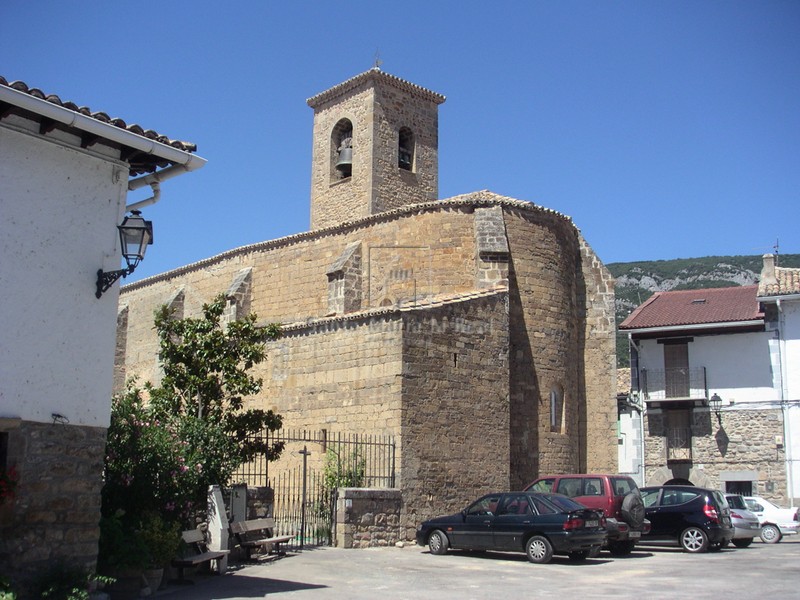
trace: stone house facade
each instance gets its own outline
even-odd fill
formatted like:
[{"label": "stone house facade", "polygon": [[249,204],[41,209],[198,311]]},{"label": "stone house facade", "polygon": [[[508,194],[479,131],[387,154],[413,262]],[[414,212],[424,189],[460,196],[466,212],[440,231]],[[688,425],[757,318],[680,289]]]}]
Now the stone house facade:
[{"label": "stone house facade", "polygon": [[[782,504],[795,503],[800,475],[794,461],[798,450],[793,434],[800,426],[800,402],[791,383],[796,379],[791,353],[797,351],[797,304],[791,303],[791,277],[785,273],[799,269],[781,269],[783,288],[777,286],[773,256],[766,255],[760,285],[656,293],[621,324],[619,329],[628,333],[631,343],[631,404],[641,406],[644,483],[657,486],[668,481],[679,481],[745,495],[761,495]],[[785,298],[779,313],[779,297]]]},{"label": "stone house facade", "polygon": [[268,345],[268,360],[255,370],[264,380],[263,390],[250,404],[280,412],[286,427],[394,436],[397,442],[396,476],[402,499],[400,521],[410,539],[419,520],[444,511],[461,509],[474,495],[493,489],[519,488],[541,473],[616,470],[614,302],[613,279],[568,217],[546,208],[484,191],[438,201],[438,107],[445,97],[373,68],[308,100],[315,112],[312,166],[311,231],[236,249],[123,287],[119,320],[116,385],[135,374],[142,380],[158,380],[157,341],[152,326],[154,308],[168,303],[178,317],[198,314],[202,304],[223,291],[229,297],[229,318],[255,311],[261,323],[280,322],[284,336]]},{"label": "stone house facade", "polygon": [[164,179],[202,166],[205,160],[193,154],[194,147],[75,105],[20,82],[9,82],[0,76],[0,254],[0,284],[6,295],[0,314],[0,470],[15,470],[19,478],[13,498],[0,500],[0,575],[10,578],[24,599],[26,583],[59,563],[94,570],[98,550],[100,501],[106,434],[110,418],[118,296],[118,285],[96,298],[98,268],[106,272],[119,270],[121,249],[117,227],[131,207],[126,205],[128,191],[149,185],[155,172]]}]

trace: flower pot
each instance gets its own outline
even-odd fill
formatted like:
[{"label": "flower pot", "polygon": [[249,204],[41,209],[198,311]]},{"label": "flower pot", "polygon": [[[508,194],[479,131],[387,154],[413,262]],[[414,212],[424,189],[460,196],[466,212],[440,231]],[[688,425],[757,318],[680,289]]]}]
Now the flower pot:
[{"label": "flower pot", "polygon": [[142,588],[144,584],[142,569],[120,569],[111,575],[116,579],[107,589],[110,596],[111,600],[131,600],[139,597]]},{"label": "flower pot", "polygon": [[160,587],[163,580],[164,572],[164,568],[152,568],[150,569],[146,569],[143,574],[152,593],[155,593]]}]

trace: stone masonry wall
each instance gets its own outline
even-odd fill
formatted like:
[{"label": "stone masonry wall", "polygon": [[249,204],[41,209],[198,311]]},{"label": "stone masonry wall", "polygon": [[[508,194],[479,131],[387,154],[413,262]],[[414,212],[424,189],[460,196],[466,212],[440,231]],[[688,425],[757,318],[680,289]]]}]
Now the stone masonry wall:
[{"label": "stone masonry wall", "polygon": [[[521,211],[507,211],[505,219],[511,253],[509,288],[511,322],[519,325],[511,328],[510,360],[512,464],[510,489],[520,489],[539,475],[579,471],[582,444],[579,422],[584,397],[581,393],[583,377],[579,344],[583,329],[576,300],[578,252],[577,242],[572,225],[557,214],[545,212],[532,214]],[[562,427],[559,431],[550,431],[550,391],[557,386],[563,390],[564,404]]]},{"label": "stone masonry wall", "polygon": [[[374,175],[372,213],[382,212],[406,205],[436,200],[438,196],[438,111],[437,104],[391,86],[381,86],[375,90],[375,118],[373,168]],[[413,131],[415,144],[413,167],[412,172],[398,167],[398,133],[401,127],[406,127]]]},{"label": "stone masonry wall", "polygon": [[645,462],[646,484],[659,485],[674,477],[686,477],[696,485],[724,490],[724,473],[729,472],[754,472],[756,476],[753,492],[783,505],[788,505],[788,499],[783,494],[786,489],[785,457],[782,449],[776,446],[776,436],[783,436],[783,419],[780,409],[764,409],[756,410],[726,410],[721,413],[721,425],[714,413],[705,408],[692,410],[691,424],[692,434],[692,460],[688,463],[667,463],[666,442],[666,415],[664,410],[649,411],[645,416]]},{"label": "stone masonry wall", "polygon": [[580,437],[586,441],[582,450],[580,470],[589,473],[618,472],[616,377],[616,346],[615,299],[614,280],[611,274],[584,239],[580,235],[581,261],[581,278],[579,282],[578,305],[580,311],[583,306],[582,366],[585,402],[580,405]]},{"label": "stone masonry wall", "polygon": [[186,316],[199,315],[202,304],[228,289],[241,269],[252,266],[251,310],[257,314],[260,322],[302,322],[329,314],[327,272],[350,244],[360,240],[363,270],[362,309],[393,305],[402,300],[428,297],[434,294],[455,294],[473,290],[475,285],[475,245],[471,205],[460,205],[445,210],[425,211],[418,214],[400,213],[373,219],[372,226],[356,225],[343,227],[319,234],[303,234],[235,250],[182,269],[123,287],[119,304],[128,307],[127,331],[127,350],[124,354],[126,376],[138,375],[141,380],[157,380],[159,376],[157,335],[153,329],[153,314],[158,306],[168,302],[180,288],[184,290],[184,312]]},{"label": "stone masonry wall", "polygon": [[[311,204],[311,228],[316,230],[407,205],[436,200],[438,196],[438,103],[427,93],[420,93],[412,86],[398,86],[392,78],[386,78],[379,73],[371,73],[358,84],[319,104],[315,104],[312,159]],[[352,172],[350,177],[341,179],[334,167],[338,154],[331,141],[334,128],[344,118],[352,123]],[[403,126],[414,133],[414,157],[412,172],[398,167],[399,131]]]},{"label": "stone masonry wall", "polygon": [[[370,202],[372,185],[371,166],[371,150],[373,143],[373,124],[369,117],[374,101],[374,90],[363,86],[350,92],[346,100],[332,106],[322,107],[315,112],[313,134],[311,191],[311,229],[318,229],[368,216],[370,212]],[[331,135],[334,127],[343,118],[349,119],[353,127],[353,145],[352,174],[350,178],[338,179],[334,166],[336,148],[332,148]]]},{"label": "stone masonry wall", "polygon": [[402,438],[403,474],[401,480],[404,502],[403,524],[408,539],[413,539],[415,530],[420,521],[435,515],[459,510],[479,494],[510,487],[510,430],[508,345],[509,341],[508,296],[504,291],[432,309],[406,313],[403,346],[404,365],[403,384]]},{"label": "stone masonry wall", "polygon": [[8,464],[16,466],[20,480],[13,503],[0,507],[0,573],[16,582],[28,582],[45,573],[64,557],[74,566],[94,570],[97,559],[103,462],[107,429],[55,423],[47,424],[1,419],[0,429],[9,433]]},{"label": "stone masonry wall", "polygon": [[400,520],[402,501],[400,490],[394,489],[376,489],[340,488],[338,492],[336,515],[336,548],[360,548],[389,546],[403,540]]}]

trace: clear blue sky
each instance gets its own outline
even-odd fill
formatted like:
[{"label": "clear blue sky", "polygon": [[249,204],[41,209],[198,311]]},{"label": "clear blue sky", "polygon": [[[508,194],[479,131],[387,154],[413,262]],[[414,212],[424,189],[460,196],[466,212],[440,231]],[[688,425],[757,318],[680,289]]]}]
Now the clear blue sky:
[{"label": "clear blue sky", "polygon": [[[0,74],[175,138],[196,143],[208,166],[162,184],[162,201],[144,212],[155,224],[155,243],[132,279],[155,274],[240,246],[308,230],[312,117],[306,99],[372,67],[378,50],[384,71],[447,96],[440,108],[440,198],[483,189],[546,206],[570,216],[605,263],[768,252],[779,238],[781,253],[800,253],[800,4],[797,0],[707,1],[361,1],[119,1],[43,2],[4,0],[0,25]],[[139,190],[129,200],[146,196]]]}]

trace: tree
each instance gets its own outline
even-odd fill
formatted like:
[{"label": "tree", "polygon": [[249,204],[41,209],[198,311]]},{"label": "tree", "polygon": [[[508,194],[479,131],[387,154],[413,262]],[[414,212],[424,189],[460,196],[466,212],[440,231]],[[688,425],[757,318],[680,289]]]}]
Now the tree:
[{"label": "tree", "polygon": [[165,374],[159,386],[146,385],[156,415],[182,415],[187,425],[187,434],[199,443],[204,430],[211,429],[225,434],[236,446],[234,460],[239,461],[235,468],[261,454],[265,454],[272,460],[278,458],[282,445],[267,446],[260,437],[252,437],[266,428],[271,431],[281,429],[282,418],[272,411],[244,408],[244,397],[256,394],[261,390],[262,380],[251,375],[249,371],[265,359],[265,342],[280,337],[280,329],[277,323],[258,328],[255,313],[229,323],[224,328],[221,322],[227,301],[224,295],[220,295],[211,303],[203,305],[203,318],[173,319],[168,307],[162,306],[156,313],[155,324],[160,344],[159,356]]},{"label": "tree", "polygon": [[251,369],[265,359],[265,342],[280,336],[278,325],[257,326],[255,314],[226,324],[222,321],[227,299],[222,294],[203,307],[201,318],[174,319],[166,305],[157,311],[155,321],[164,376],[159,385],[145,383],[148,401],[135,381],[130,382],[125,393],[114,399],[108,438],[103,495],[103,515],[109,518],[124,512],[126,522],[157,512],[170,522],[186,519],[195,507],[204,508],[209,484],[228,485],[239,466],[262,454],[275,461],[283,450],[283,443],[268,443],[262,435],[265,430],[274,431],[281,427],[283,419],[272,411],[245,408],[245,398],[260,392],[262,381],[250,374]]}]

